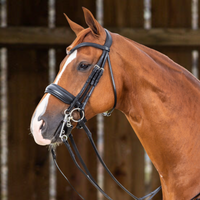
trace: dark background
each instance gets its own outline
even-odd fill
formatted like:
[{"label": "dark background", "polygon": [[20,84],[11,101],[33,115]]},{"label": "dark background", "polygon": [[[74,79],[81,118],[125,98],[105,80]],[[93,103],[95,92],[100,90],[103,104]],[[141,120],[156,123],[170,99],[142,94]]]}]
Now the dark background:
[{"label": "dark background", "polygon": [[[195,68],[198,73],[199,66],[198,57],[200,42],[199,20],[193,18],[192,5],[195,1],[187,0],[151,0],[150,7],[145,5],[143,0],[105,0],[101,9],[94,0],[55,0],[55,4],[50,6],[48,0],[0,0],[1,26],[0,30],[1,66],[1,99],[7,102],[1,103],[1,195],[2,200],[13,200],[17,198],[21,200],[55,200],[76,200],[80,199],[68,185],[61,175],[56,171],[56,194],[49,191],[50,183],[50,175],[49,168],[50,164],[48,148],[37,146],[29,133],[29,126],[32,114],[50,80],[49,76],[51,55],[57,71],[61,61],[65,56],[65,49],[73,40],[75,36],[70,29],[63,14],[64,12],[74,21],[86,27],[81,6],[87,7],[96,17],[98,12],[104,26],[109,30],[117,32],[136,41],[149,46],[162,52],[184,67],[191,71]],[[150,165],[142,147],[122,113],[116,111],[111,117],[104,119],[104,143],[99,145],[103,149],[105,162],[111,171],[125,187],[139,197],[159,186],[159,178],[155,169],[148,171]],[[77,170],[71,160],[64,146],[60,146],[57,150],[58,163],[75,188],[88,200],[103,199],[97,196],[97,191]],[[97,160],[84,132],[75,130],[74,136],[80,151],[93,176],[97,178]],[[104,184],[105,191],[115,200],[130,199],[107,175],[101,172],[104,179],[99,180]],[[97,142],[97,119],[95,118],[87,122],[95,140]],[[50,13],[55,11],[54,20],[50,20]],[[153,199],[157,200],[161,199],[161,193]],[[7,87],[6,93],[2,90],[6,83]],[[7,110],[6,115],[2,110]],[[2,14],[6,10],[7,15]]]}]

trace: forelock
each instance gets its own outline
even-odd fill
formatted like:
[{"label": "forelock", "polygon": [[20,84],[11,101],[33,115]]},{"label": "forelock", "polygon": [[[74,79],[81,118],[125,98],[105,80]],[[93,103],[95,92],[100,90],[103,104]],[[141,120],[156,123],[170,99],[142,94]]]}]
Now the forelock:
[{"label": "forelock", "polygon": [[82,30],[78,35],[71,45],[67,47],[67,51],[69,51],[79,44],[82,43],[82,42],[89,32],[91,32],[91,29],[89,28]]}]

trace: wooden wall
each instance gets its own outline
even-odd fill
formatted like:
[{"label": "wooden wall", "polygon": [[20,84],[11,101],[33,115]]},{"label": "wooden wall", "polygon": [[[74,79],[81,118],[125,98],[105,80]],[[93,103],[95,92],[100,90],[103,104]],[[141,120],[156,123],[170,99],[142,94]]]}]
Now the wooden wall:
[{"label": "wooden wall", "polygon": [[[35,49],[31,47],[24,48],[19,46],[15,48],[11,47],[7,49],[8,67],[7,69],[8,77],[8,127],[8,200],[14,200],[17,196],[21,199],[39,199],[43,200],[48,199],[49,175],[48,171],[49,161],[49,154],[47,148],[43,148],[35,144],[32,137],[30,135],[29,125],[31,117],[31,114],[43,94],[43,90],[48,83],[48,49]],[[7,22],[8,26],[23,26],[27,27],[38,26],[47,26],[48,22],[47,18],[48,12],[47,1],[37,0],[39,1],[23,0],[18,1],[7,1]]]},{"label": "wooden wall", "polygon": [[[139,141],[126,118],[121,112],[115,111],[110,118],[105,118],[105,154],[104,152],[105,161],[111,171],[118,180],[131,192],[135,195],[139,197],[144,195],[145,191],[144,172],[144,151]],[[113,27],[120,28],[124,27],[129,28],[133,27],[136,28],[142,28],[144,23],[143,16],[143,1],[129,0],[124,0],[122,5],[121,1],[109,0],[104,3],[105,10],[104,11],[104,27]],[[114,200],[128,199],[132,199],[108,176],[105,171],[105,191],[112,196]]]},{"label": "wooden wall", "polygon": [[[54,49],[56,53],[56,65],[58,70],[60,63],[65,55],[65,50],[75,37],[71,31],[63,15],[64,12],[74,21],[86,28],[81,7],[83,6],[87,8],[96,16],[96,1],[92,0],[76,0],[72,1],[60,0],[55,1],[55,29],[49,29],[48,24],[48,0],[21,0],[15,1],[7,0],[7,28],[0,28],[0,47],[7,47],[7,53],[8,114],[8,200],[13,200],[17,197],[21,200],[49,199],[49,153],[47,148],[36,145],[29,133],[29,123],[34,109],[43,95],[44,88],[49,84],[49,78],[48,53],[50,48]],[[175,61],[186,68],[191,71],[192,61],[192,50],[199,50],[200,42],[200,30],[193,31],[191,28],[191,0],[151,0],[152,29],[148,30],[144,30],[144,5],[142,0],[123,0],[123,2],[118,0],[105,0],[103,9],[104,17],[104,26],[125,36],[147,45],[167,55]],[[116,110],[110,118],[105,118],[104,151],[104,161],[115,176],[123,185],[137,196],[142,196],[146,193],[144,167],[144,151],[133,131],[123,114]],[[97,199],[97,191],[75,167],[64,146],[60,146],[57,151],[57,155],[58,163],[73,185],[86,199]],[[95,179],[97,179],[97,160],[84,132],[81,130],[75,130],[74,136],[82,156]],[[62,200],[66,199],[75,200],[80,199],[69,186],[58,171],[56,185],[57,191],[56,200]],[[128,195],[124,192],[104,172],[104,189],[114,200],[129,199]],[[93,134],[94,140],[97,141],[97,121],[95,117],[87,123]],[[150,188],[152,190],[159,186],[159,176],[154,168]],[[161,200],[161,193],[154,198],[156,200]]]},{"label": "wooden wall", "polygon": [[[60,166],[71,182],[74,187],[81,193],[85,199],[96,199],[97,195],[97,191],[75,166],[67,151],[65,145],[58,148],[57,154],[58,158],[58,163],[60,163]],[[78,23],[82,26],[86,26],[85,23],[82,10],[82,6],[88,7],[95,15],[96,11],[96,6],[95,1],[93,1],[83,0],[85,1],[77,0],[75,4],[74,1],[69,1],[61,0],[56,2],[55,6],[56,10],[56,19],[55,23],[56,27],[67,27],[68,23],[64,17],[63,12],[67,14],[69,18]],[[97,175],[97,161],[95,155],[89,152],[93,152],[89,142],[83,130],[74,130],[73,132],[74,138],[77,143],[80,152],[93,177],[96,179]],[[69,186],[65,181],[60,173],[57,173],[57,199],[60,200],[70,199],[75,200],[80,198]],[[60,48],[56,48],[56,66],[59,67],[61,61],[66,55],[66,48],[69,44]],[[93,132],[94,139],[96,140],[97,136],[96,121],[96,117],[88,122],[88,126]]]}]

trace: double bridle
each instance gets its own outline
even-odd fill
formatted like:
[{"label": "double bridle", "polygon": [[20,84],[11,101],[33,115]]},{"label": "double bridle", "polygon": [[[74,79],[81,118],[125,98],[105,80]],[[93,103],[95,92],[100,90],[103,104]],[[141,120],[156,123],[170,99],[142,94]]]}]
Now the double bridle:
[{"label": "double bridle", "polygon": [[[138,198],[131,193],[115,178],[106,165],[99,154],[95,144],[93,140],[92,135],[85,123],[87,121],[85,117],[85,107],[88,101],[100,79],[103,74],[106,61],[108,61],[108,64],[111,78],[113,87],[115,100],[114,101],[114,105],[111,111],[107,111],[104,115],[106,116],[110,116],[116,106],[117,100],[117,93],[109,55],[110,48],[112,44],[112,38],[109,32],[105,29],[107,35],[105,44],[101,45],[87,42],[79,44],[70,50],[69,54],[82,47],[91,46],[102,50],[103,51],[101,56],[97,63],[94,67],[86,82],[81,90],[76,97],[63,88],[56,84],[51,84],[46,88],[45,93],[49,93],[51,94],[63,102],[70,105],[64,112],[64,118],[61,124],[61,129],[59,129],[59,137],[64,144],[67,148],[72,159],[77,167],[83,174],[107,199],[112,200],[99,186],[94,179],[90,173],[81,156],[76,145],[71,132],[73,128],[72,122],[77,122],[77,128],[83,128],[86,133],[91,144],[100,162],[111,177],[119,186],[135,200],[142,200],[148,197],[151,199],[161,190],[161,186],[154,191],[144,197]],[[75,189],[70,183],[66,176],[62,172],[59,167],[56,161],[56,156],[54,148],[51,145],[51,150],[54,162],[57,167],[61,173],[65,178],[74,190],[76,191],[80,198],[84,199]],[[73,112],[77,112],[78,111],[80,115],[80,119],[76,120],[73,116]],[[75,157],[74,152],[81,164],[84,170],[80,167]],[[73,150],[72,149],[68,140],[70,140]]]}]

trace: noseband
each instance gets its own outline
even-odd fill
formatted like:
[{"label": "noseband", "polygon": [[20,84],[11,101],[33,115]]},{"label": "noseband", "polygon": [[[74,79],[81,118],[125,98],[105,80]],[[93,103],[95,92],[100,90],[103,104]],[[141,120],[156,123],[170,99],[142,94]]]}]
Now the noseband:
[{"label": "noseband", "polygon": [[[106,165],[99,154],[95,144],[93,140],[92,135],[85,123],[87,121],[85,117],[85,107],[88,101],[100,79],[103,74],[106,61],[108,61],[108,64],[111,78],[113,87],[115,100],[114,101],[114,105],[112,109],[104,114],[106,116],[110,116],[116,106],[117,100],[117,93],[109,55],[110,48],[112,44],[112,38],[109,32],[105,28],[106,34],[106,41],[104,45],[99,45],[99,44],[84,42],[86,43],[81,43],[74,47],[69,53],[70,54],[79,48],[89,46],[100,49],[102,50],[102,54],[96,65],[94,67],[86,82],[81,90],[76,97],[60,86],[56,84],[51,84],[46,88],[45,93],[49,93],[51,94],[66,104],[70,105],[64,112],[64,117],[61,128],[59,136],[60,138],[67,148],[72,159],[77,167],[83,174],[93,185],[97,189],[104,195],[107,199],[112,200],[99,186],[91,175],[80,154],[73,138],[71,132],[73,128],[71,121],[77,122],[77,128],[83,128],[86,133],[91,144],[100,162],[111,177],[119,186],[135,200],[142,200],[148,197],[151,199],[161,190],[161,186],[154,191],[144,197],[138,198],[131,193],[115,178]],[[62,172],[59,167],[56,161],[56,157],[55,150],[51,147],[52,156],[55,164],[61,173],[69,183],[74,190],[76,191],[80,198],[84,199],[75,189],[70,183],[66,176]],[[80,113],[80,119],[77,120],[73,118],[73,112],[77,111]],[[80,167],[75,158],[74,151],[81,164],[84,170]],[[73,150],[72,149],[68,140],[70,140]]]}]

